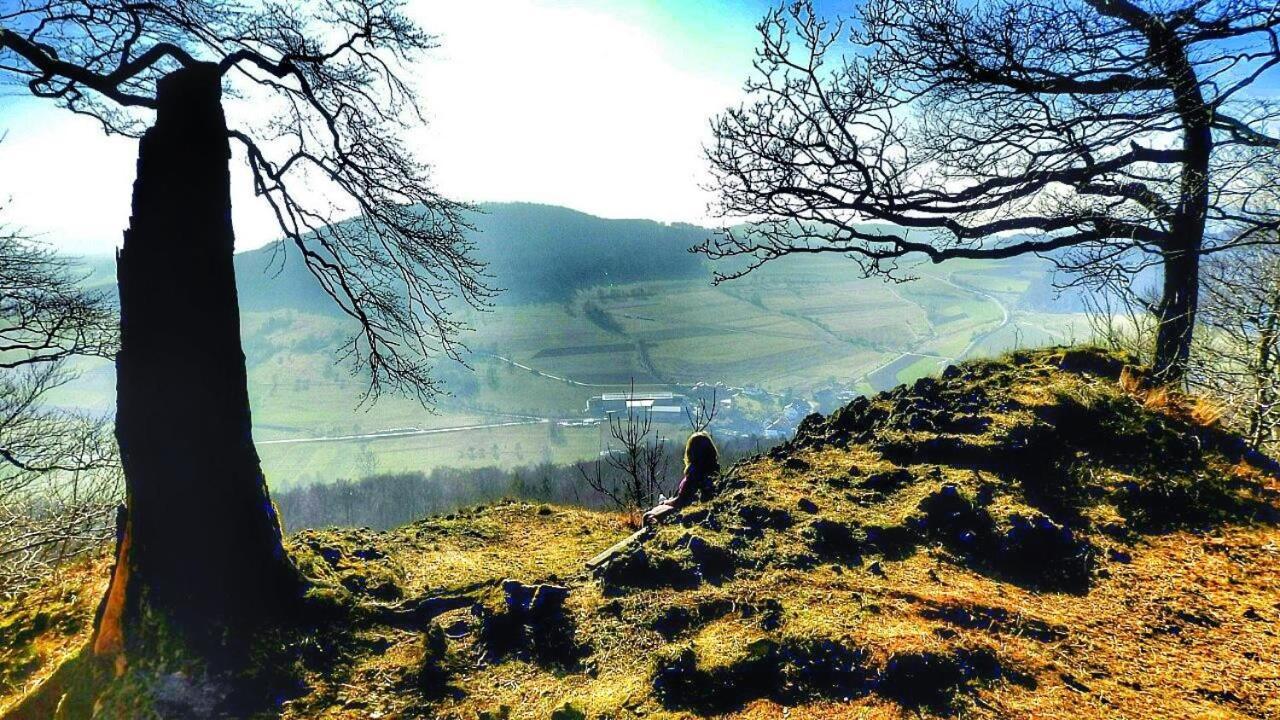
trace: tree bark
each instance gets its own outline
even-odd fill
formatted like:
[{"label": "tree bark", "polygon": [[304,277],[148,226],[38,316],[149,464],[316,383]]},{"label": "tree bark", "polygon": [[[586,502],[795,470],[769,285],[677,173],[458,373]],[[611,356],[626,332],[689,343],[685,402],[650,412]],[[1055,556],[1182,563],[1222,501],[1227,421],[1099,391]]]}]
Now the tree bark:
[{"label": "tree bark", "polygon": [[1163,293],[1159,308],[1153,366],[1157,380],[1165,384],[1180,384],[1185,380],[1192,344],[1196,315],[1198,309],[1200,252],[1198,245],[1193,249],[1177,251],[1165,250],[1163,261]]},{"label": "tree bark", "polygon": [[117,437],[126,480],[127,510],[116,568],[100,616],[94,643],[96,654],[125,657],[155,641],[151,630],[175,631],[194,651],[215,656],[298,595],[297,575],[283,548],[281,525],[269,495],[253,441],[234,272],[229,176],[230,149],[221,101],[221,77],[215,65],[201,64],[174,71],[159,82],[156,122],[141,139],[130,226],[118,256],[121,344],[117,360]]},{"label": "tree bark", "polygon": [[1199,302],[1199,267],[1209,201],[1209,168],[1213,147],[1212,124],[1214,111],[1206,101],[1187,47],[1172,26],[1128,0],[1097,0],[1091,3],[1104,14],[1122,19],[1148,38],[1150,56],[1163,70],[1182,129],[1184,159],[1180,175],[1178,204],[1170,220],[1170,239],[1162,249],[1164,275],[1162,297],[1157,311],[1158,321],[1153,366],[1156,379],[1165,384],[1181,384],[1185,382]]}]

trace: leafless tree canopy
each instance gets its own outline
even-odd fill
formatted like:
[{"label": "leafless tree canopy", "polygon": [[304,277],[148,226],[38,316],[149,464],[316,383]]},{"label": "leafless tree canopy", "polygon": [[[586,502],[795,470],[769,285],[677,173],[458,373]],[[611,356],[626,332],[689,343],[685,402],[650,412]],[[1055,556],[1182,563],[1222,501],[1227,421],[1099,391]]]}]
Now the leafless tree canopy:
[{"label": "leafless tree canopy", "polygon": [[20,0],[0,7],[0,75],[24,83],[30,92],[99,119],[108,131],[138,135],[154,105],[158,80],[179,67],[214,62],[222,75],[227,95],[251,110],[230,115],[233,137],[243,146],[258,194],[269,201],[285,237],[301,254],[318,283],[360,327],[343,350],[359,372],[368,372],[372,396],[387,386],[429,401],[439,390],[422,359],[442,353],[459,356],[457,302],[482,307],[493,294],[465,236],[467,207],[440,196],[432,187],[427,169],[403,143],[403,130],[421,121],[415,90],[407,80],[404,62],[435,46],[433,40],[402,13],[399,0],[325,0],[313,3],[236,3],[213,0]]},{"label": "leafless tree canopy", "polygon": [[12,370],[22,366],[40,364],[55,364],[73,355],[91,355],[110,357],[114,350],[114,316],[103,293],[82,290],[67,259],[20,236],[16,231],[0,226],[0,370]]},{"label": "leafless tree canopy", "polygon": [[66,360],[75,355],[109,356],[115,351],[114,317],[106,296],[82,290],[67,261],[28,241],[12,230],[0,230],[0,391],[0,586],[6,594],[17,592],[45,574],[62,559],[98,545],[112,533],[114,509],[120,498],[118,462],[108,419],[49,406],[49,394],[73,377],[65,368]]},{"label": "leafless tree canopy", "polygon": [[1194,382],[1210,397],[1220,398],[1227,403],[1228,418],[1254,446],[1269,452],[1274,452],[1280,420],[1280,250],[1274,247],[1251,247],[1213,258],[1205,267],[1205,299],[1202,317],[1206,329],[1196,346]]},{"label": "leafless tree canopy", "polygon": [[703,396],[685,406],[685,413],[688,424],[692,433],[705,432],[714,421],[720,409],[717,401],[718,391],[713,388],[710,398]]},{"label": "leafless tree canopy", "polygon": [[4,593],[17,592],[49,572],[62,560],[97,546],[113,534],[115,508],[122,498],[118,461],[109,419],[50,407],[47,394],[72,377],[55,363],[42,363],[0,373],[0,586]]},{"label": "leafless tree canopy", "polygon": [[[664,485],[668,469],[667,440],[654,425],[652,413],[646,408],[637,409],[629,402],[626,412],[609,413],[608,424],[611,440],[602,463],[598,460],[590,466],[579,464],[577,469],[584,482],[595,492],[608,498],[620,512],[640,512],[655,504]],[[634,381],[628,393],[628,397],[635,397]]]},{"label": "leafless tree canopy", "polygon": [[760,26],[762,42],[747,89],[751,101],[716,118],[714,143],[708,148],[722,216],[761,221],[725,232],[699,249],[713,258],[738,259],[718,272],[717,280],[735,277],[791,253],[842,253],[854,259],[865,273],[907,277],[902,259],[1003,258],[1025,253],[1047,253],[1088,283],[1124,288],[1137,270],[1160,262],[1177,277],[1153,310],[1163,320],[1186,315],[1178,340],[1185,355],[1196,305],[1194,256],[1271,240],[1280,219],[1273,179],[1276,166],[1275,105],[1250,95],[1250,87],[1280,63],[1275,3],[1252,0],[1141,2],[1130,0],[867,0],[848,22],[824,19],[805,1],[771,11]]}]

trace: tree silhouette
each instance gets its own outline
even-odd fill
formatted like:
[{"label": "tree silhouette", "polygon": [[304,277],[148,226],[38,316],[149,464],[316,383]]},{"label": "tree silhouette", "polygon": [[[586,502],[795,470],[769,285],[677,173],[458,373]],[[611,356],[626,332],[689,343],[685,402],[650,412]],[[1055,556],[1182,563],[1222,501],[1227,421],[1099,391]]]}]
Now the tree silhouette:
[{"label": "tree silhouette", "polygon": [[118,256],[121,336],[117,364],[117,435],[128,494],[128,511],[117,563],[93,644],[97,656],[123,658],[146,646],[151,627],[175,628],[199,651],[215,658],[250,634],[246,630],[292,606],[302,588],[282,545],[281,530],[254,448],[234,279],[229,166],[233,140],[246,157],[256,192],[269,203],[283,232],[282,248],[292,248],[357,329],[342,351],[370,381],[369,396],[394,388],[429,402],[439,390],[423,360],[439,353],[457,356],[460,325],[448,307],[458,301],[482,306],[490,295],[481,265],[470,257],[462,206],[435,193],[426,169],[402,142],[403,131],[420,121],[415,90],[405,78],[404,63],[433,46],[434,40],[403,15],[396,0],[331,0],[303,6],[199,0],[21,0],[0,7],[0,73],[70,110],[96,117],[107,131],[140,138],[132,217]]},{"label": "tree silhouette", "polygon": [[773,259],[799,253],[843,253],[854,260],[865,274],[905,278],[904,260],[999,259],[1029,253],[1047,253],[1077,281],[1110,290],[1127,289],[1136,272],[1158,264],[1164,271],[1161,298],[1149,308],[1159,320],[1153,360],[1160,378],[1178,382],[1185,372],[1197,308],[1200,256],[1244,245],[1271,242],[1279,219],[1273,181],[1278,139],[1269,134],[1277,107],[1249,96],[1249,90],[1280,62],[1277,38],[1280,19],[1271,3],[1249,0],[1142,3],[1126,0],[998,0],[976,4],[951,0],[867,0],[849,25],[819,17],[808,2],[790,3],[765,17],[747,103],[716,118],[709,154],[723,216],[761,221],[725,231],[696,249],[714,258],[738,260],[717,274],[717,281],[742,275]]},{"label": "tree silhouette", "polygon": [[118,464],[107,421],[102,418],[51,406],[49,394],[74,376],[64,365],[73,356],[110,357],[114,352],[115,318],[105,293],[82,288],[68,261],[0,222],[0,490],[0,595],[12,596],[51,574],[59,561],[95,547],[111,536],[110,522],[119,499]]}]

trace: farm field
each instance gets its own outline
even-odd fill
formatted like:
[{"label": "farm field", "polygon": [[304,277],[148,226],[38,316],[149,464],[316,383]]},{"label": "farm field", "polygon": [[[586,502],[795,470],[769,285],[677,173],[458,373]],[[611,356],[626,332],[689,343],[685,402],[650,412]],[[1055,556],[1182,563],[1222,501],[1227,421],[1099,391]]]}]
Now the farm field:
[{"label": "farm field", "polygon": [[[767,393],[767,402],[740,396],[735,407],[763,429],[777,423],[782,405],[821,410],[815,397],[871,393],[936,372],[951,362],[1026,347],[1087,339],[1088,324],[1071,303],[1053,300],[1048,262],[1032,257],[999,262],[965,261],[903,268],[904,283],[861,278],[854,264],[838,256],[793,257],[716,287],[709,268],[657,269],[630,268],[624,273],[593,265],[590,278],[556,296],[505,294],[491,309],[463,313],[469,325],[467,366],[445,359],[433,369],[447,392],[431,410],[394,394],[365,402],[365,384],[334,356],[350,329],[307,284],[311,280],[258,258],[261,251],[241,256],[242,327],[257,441],[268,478],[278,487],[386,472],[429,470],[435,466],[517,466],[593,458],[606,448],[604,428],[584,424],[589,397],[627,389],[680,391],[700,382]],[[83,361],[75,368],[81,376],[58,393],[61,403],[109,413],[113,405],[114,370],[106,361]],[[496,280],[500,286],[520,288],[525,282],[507,261]],[[93,282],[108,283],[110,269],[94,266]],[[623,264],[629,258],[610,256],[601,263]],[[673,425],[663,431],[674,438],[682,429]],[[555,269],[531,267],[530,272],[545,274]],[[603,282],[616,274],[627,282]]]},{"label": "farm field", "polygon": [[[639,389],[676,388],[702,382],[759,388],[788,397],[810,400],[819,389],[842,388],[865,394],[936,372],[954,360],[998,353],[1013,347],[1050,344],[1081,336],[1087,325],[1081,316],[1020,308],[1019,300],[1032,284],[1046,279],[1042,267],[1004,274],[974,263],[899,284],[853,278],[844,263],[827,259],[783,264],[719,288],[698,280],[641,282],[589,288],[569,303],[503,305],[473,317],[471,369],[442,367],[452,393],[433,416],[401,398],[386,398],[367,411],[355,412],[359,428],[332,421],[333,408],[352,408],[362,386],[339,368],[332,368],[324,386],[314,381],[309,389],[289,384],[287,370],[306,362],[329,362],[328,357],[279,358],[253,371],[256,398],[266,438],[302,431],[413,427],[425,428],[505,422],[532,417],[543,421],[464,432],[261,447],[271,477],[290,483],[364,474],[359,458],[374,454],[379,472],[426,469],[438,465],[524,465],[546,460],[561,462],[593,457],[606,446],[601,427],[561,427],[557,445],[549,442],[547,423],[582,418],[590,396],[626,389],[633,380]],[[610,329],[601,328],[582,311],[591,302],[611,318]]]}]

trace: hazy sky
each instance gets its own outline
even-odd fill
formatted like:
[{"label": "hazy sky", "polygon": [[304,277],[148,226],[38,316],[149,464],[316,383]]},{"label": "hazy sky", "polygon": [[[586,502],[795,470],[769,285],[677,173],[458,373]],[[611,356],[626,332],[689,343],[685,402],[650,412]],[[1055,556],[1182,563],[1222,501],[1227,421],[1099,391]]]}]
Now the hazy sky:
[{"label": "hazy sky", "polygon": [[[411,0],[410,12],[443,43],[419,69],[429,125],[412,138],[424,158],[434,165],[437,185],[444,192],[465,200],[521,200],[564,205],[606,217],[636,217],[703,222],[708,197],[698,188],[706,169],[701,153],[711,115],[740,98],[740,85],[748,74],[756,37],[754,26],[770,3],[754,0],[485,0]],[[107,253],[118,244],[127,219],[136,148],[134,140],[105,137],[95,121],[19,95],[10,87],[0,109],[0,200],[8,206],[5,218],[61,248],[78,253]],[[246,169],[238,158],[232,166],[237,247],[247,249],[274,239],[276,231],[265,204],[251,196]]]}]

